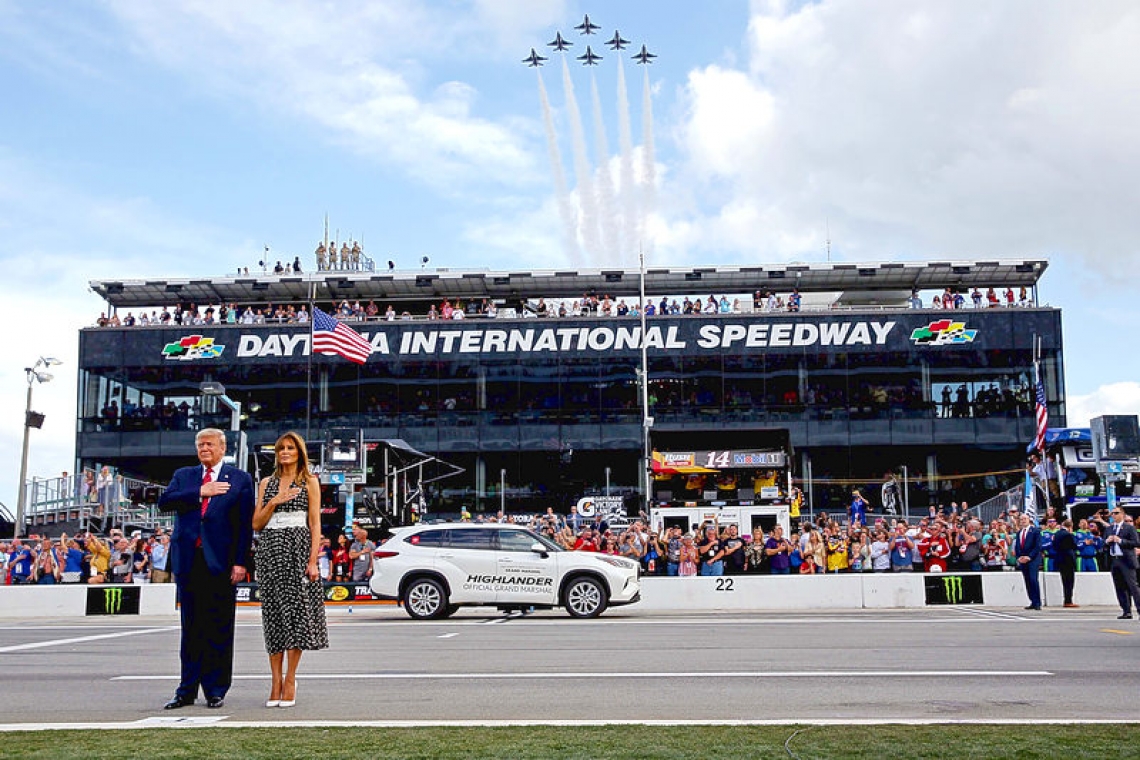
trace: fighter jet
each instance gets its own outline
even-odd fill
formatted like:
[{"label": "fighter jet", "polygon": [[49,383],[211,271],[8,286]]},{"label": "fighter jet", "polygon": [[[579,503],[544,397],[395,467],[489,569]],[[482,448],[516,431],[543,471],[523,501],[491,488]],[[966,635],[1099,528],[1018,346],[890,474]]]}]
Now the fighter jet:
[{"label": "fighter jet", "polygon": [[560,32],[557,32],[555,40],[546,44],[558,51],[564,51],[569,47],[573,45],[573,43],[566,40],[561,36]]},{"label": "fighter jet", "polygon": [[652,63],[652,59],[658,56],[647,51],[646,45],[643,44],[639,53],[632,56],[633,59],[637,60],[638,64],[648,64]]},{"label": "fighter jet", "polygon": [[594,24],[590,21],[588,14],[585,15],[583,23],[574,27],[575,29],[580,30],[582,35],[588,35],[592,34],[597,30],[601,28],[600,25]]},{"label": "fighter jet", "polygon": [[527,63],[529,67],[539,67],[543,65],[542,62],[547,60],[547,58],[540,56],[538,56],[534,48],[532,47],[530,55],[522,60],[523,63]]},{"label": "fighter jet", "polygon": [[602,56],[593,53],[591,47],[587,45],[586,53],[577,57],[577,60],[583,61],[583,65],[589,66],[592,65],[597,65],[598,61],[602,60]]},{"label": "fighter jet", "polygon": [[607,45],[613,50],[618,51],[624,49],[630,42],[620,37],[619,31],[615,30],[613,38],[605,43]]}]

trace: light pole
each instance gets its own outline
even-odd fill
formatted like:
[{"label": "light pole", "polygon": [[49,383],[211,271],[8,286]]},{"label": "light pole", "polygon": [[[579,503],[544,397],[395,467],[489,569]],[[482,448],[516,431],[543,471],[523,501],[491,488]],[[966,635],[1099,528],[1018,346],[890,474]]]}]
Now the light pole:
[{"label": "light pole", "polygon": [[29,444],[29,434],[32,427],[41,428],[44,421],[44,415],[31,411],[33,384],[49,382],[54,376],[40,368],[61,365],[61,360],[49,357],[40,357],[32,367],[25,368],[28,383],[20,474],[18,484],[17,504],[13,537],[21,537],[25,517],[26,501],[26,484]]},{"label": "light pole", "polygon": [[223,384],[215,381],[206,381],[199,384],[199,392],[205,396],[215,397],[230,410],[231,414],[230,430],[236,434],[238,450],[235,454],[237,465],[242,470],[247,470],[247,446],[245,434],[240,430],[242,406],[240,402],[235,401],[229,397]]},{"label": "light pole", "polygon": [[641,480],[643,491],[643,510],[646,515],[650,513],[651,487],[651,462],[650,433],[654,420],[649,414],[649,385],[647,343],[645,269],[644,250],[639,249],[640,329],[641,365],[640,369],[642,412],[642,436],[643,452]]}]

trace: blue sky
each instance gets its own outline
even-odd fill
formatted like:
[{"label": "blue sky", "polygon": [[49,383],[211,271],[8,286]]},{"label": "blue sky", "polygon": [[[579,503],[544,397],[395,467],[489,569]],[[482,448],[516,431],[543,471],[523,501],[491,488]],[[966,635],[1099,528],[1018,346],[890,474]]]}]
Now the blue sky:
[{"label": "blue sky", "polygon": [[[0,402],[9,412],[0,434],[0,501],[14,506],[26,367],[42,354],[64,359],[53,382],[35,388],[36,408],[49,414],[44,430],[34,431],[30,474],[47,476],[72,467],[77,333],[104,308],[86,288],[89,279],[220,275],[257,263],[266,244],[273,259],[301,255],[308,266],[326,213],[334,230],[361,239],[373,257],[411,268],[425,254],[433,266],[539,268],[584,262],[567,246],[534,72],[519,62],[533,47],[550,56],[546,43],[560,30],[581,53],[585,40],[572,29],[587,12],[603,29],[589,40],[605,58],[595,72],[614,178],[622,174],[615,57],[601,42],[615,31],[658,54],[651,75],[654,190],[640,238],[657,265],[823,262],[829,234],[833,261],[1047,257],[1052,264],[1040,286],[1043,300],[1064,309],[1067,387],[1072,422],[1103,413],[1135,413],[1140,405],[1137,363],[1130,345],[1138,257],[1140,82],[1140,9],[1132,2],[728,2],[704,3],[625,0],[598,5],[526,0],[211,1],[48,3],[0,0],[0,90],[6,94],[0,129],[0,224],[8,330],[0,340],[10,366],[0,368]],[[558,59],[541,68],[573,209],[580,206],[569,117]],[[641,66],[625,65],[637,184],[645,181]],[[597,166],[588,69],[570,67],[593,171]]]}]

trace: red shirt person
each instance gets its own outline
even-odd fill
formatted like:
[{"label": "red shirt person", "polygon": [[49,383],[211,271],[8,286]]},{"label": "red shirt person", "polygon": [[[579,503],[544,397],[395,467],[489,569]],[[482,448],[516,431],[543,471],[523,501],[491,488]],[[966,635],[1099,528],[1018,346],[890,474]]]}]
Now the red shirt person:
[{"label": "red shirt person", "polygon": [[924,562],[924,572],[945,572],[947,568],[947,561],[951,551],[949,542],[943,533],[940,524],[936,522],[930,525],[930,532],[922,537],[917,543],[917,549]]}]

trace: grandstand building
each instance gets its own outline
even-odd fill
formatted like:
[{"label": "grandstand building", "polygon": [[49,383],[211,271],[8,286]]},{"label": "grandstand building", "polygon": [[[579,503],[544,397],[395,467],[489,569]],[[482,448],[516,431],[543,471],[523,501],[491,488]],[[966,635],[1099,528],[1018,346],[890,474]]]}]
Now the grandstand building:
[{"label": "grandstand building", "polygon": [[[354,271],[164,280],[101,280],[90,283],[121,323],[133,316],[135,325],[85,328],[80,335],[77,452],[81,469],[110,465],[130,477],[163,482],[192,456],[194,431],[206,426],[230,428],[230,413],[200,391],[202,382],[219,382],[242,407],[241,427],[254,450],[295,429],[318,444],[329,429],[361,429],[366,442],[393,440],[463,468],[462,474],[432,484],[425,506],[434,512],[565,509],[585,494],[621,493],[632,508],[643,504],[647,447],[701,451],[758,448],[776,431],[790,440],[790,467],[814,511],[842,509],[853,485],[878,486],[886,472],[906,473],[912,514],[930,502],[988,496],[1017,478],[1034,431],[1034,358],[1039,354],[1051,426],[1065,424],[1061,311],[1039,301],[1038,284],[1048,265],[1044,259],[655,269],[639,270],[525,271]],[[334,314],[346,304],[372,313],[345,320],[372,344],[373,353],[362,366],[337,356],[309,355],[310,325],[288,320],[314,306]],[[635,306],[643,289],[654,313],[645,315],[648,415],[642,398],[642,320]],[[700,300],[698,313],[661,314],[662,299],[669,306]],[[956,296],[961,309],[932,308],[933,299]],[[365,489],[385,483],[374,460]],[[459,306],[463,319],[428,318]],[[728,492],[711,494],[713,501],[740,497]],[[215,323],[224,306],[231,322]],[[701,500],[708,492],[671,498]]]}]

